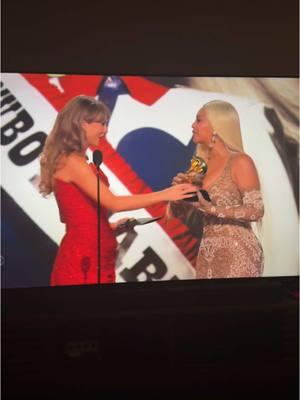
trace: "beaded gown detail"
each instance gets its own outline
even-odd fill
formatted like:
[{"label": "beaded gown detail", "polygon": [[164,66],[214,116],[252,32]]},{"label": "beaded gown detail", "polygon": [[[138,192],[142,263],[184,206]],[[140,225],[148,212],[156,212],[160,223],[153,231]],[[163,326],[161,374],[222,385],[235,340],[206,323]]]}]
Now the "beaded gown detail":
[{"label": "beaded gown detail", "polygon": [[260,190],[253,190],[241,193],[231,177],[231,163],[234,155],[231,155],[224,169],[218,178],[207,189],[212,202],[203,209],[203,234],[197,259],[196,266],[196,278],[217,278],[250,277],[258,277],[262,275],[264,259],[261,245],[253,231],[250,223],[261,219],[264,213],[264,208]]},{"label": "beaded gown detail", "polygon": [[[66,285],[97,284],[97,203],[83,192],[74,184],[55,179],[55,185],[54,192],[59,210],[61,222],[65,223],[66,227],[66,232],[60,244],[51,275],[51,286]],[[116,258],[117,242],[108,221],[108,211],[101,206],[100,211],[100,283],[111,283],[115,282],[115,264]],[[100,180],[108,186],[108,179],[100,169]]]}]

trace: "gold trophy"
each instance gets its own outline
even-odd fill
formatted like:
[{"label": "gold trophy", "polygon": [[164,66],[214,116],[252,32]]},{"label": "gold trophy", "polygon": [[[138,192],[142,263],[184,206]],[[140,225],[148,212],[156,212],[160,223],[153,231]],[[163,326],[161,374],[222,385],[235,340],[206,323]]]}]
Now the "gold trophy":
[{"label": "gold trophy", "polygon": [[189,182],[197,186],[201,187],[203,178],[205,175],[207,171],[207,164],[204,159],[198,156],[194,156],[191,160],[191,165],[189,169],[187,170],[185,174]]},{"label": "gold trophy", "polygon": [[[208,201],[210,201],[209,195],[208,195],[207,191],[201,189],[203,180],[204,177],[207,172],[208,168],[207,164],[204,159],[198,156],[193,156],[191,160],[191,164],[189,169],[185,172],[185,175],[189,183],[191,183],[198,187],[202,194],[204,198]],[[184,200],[188,201],[192,201],[193,202],[198,201],[198,196],[194,196],[192,197]]]}]

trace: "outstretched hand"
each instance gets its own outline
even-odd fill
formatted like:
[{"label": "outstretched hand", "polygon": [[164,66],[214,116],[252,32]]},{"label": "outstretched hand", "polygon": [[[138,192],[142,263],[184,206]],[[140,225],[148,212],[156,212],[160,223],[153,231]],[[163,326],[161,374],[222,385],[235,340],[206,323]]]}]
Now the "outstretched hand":
[{"label": "outstretched hand", "polygon": [[205,211],[211,207],[211,203],[204,198],[201,192],[202,191],[197,191],[197,196],[199,201],[198,203],[196,202],[195,204],[193,203],[195,207],[199,208],[201,211]]},{"label": "outstretched hand", "polygon": [[177,184],[166,189],[163,192],[165,196],[165,200],[168,201],[174,201],[186,199],[194,196],[196,191],[199,189],[195,186],[189,183],[180,183],[182,184]]}]

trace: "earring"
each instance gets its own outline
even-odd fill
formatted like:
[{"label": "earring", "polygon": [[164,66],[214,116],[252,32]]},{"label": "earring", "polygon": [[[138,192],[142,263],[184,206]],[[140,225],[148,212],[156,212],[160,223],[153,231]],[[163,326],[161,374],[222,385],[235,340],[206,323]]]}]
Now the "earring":
[{"label": "earring", "polygon": [[216,141],[216,139],[217,133],[215,132],[214,131],[210,142],[208,145],[207,159],[210,160],[211,158],[211,153]]},{"label": "earring", "polygon": [[217,133],[215,132],[214,131],[210,142],[208,146],[210,150],[211,149],[214,147],[216,140]]}]

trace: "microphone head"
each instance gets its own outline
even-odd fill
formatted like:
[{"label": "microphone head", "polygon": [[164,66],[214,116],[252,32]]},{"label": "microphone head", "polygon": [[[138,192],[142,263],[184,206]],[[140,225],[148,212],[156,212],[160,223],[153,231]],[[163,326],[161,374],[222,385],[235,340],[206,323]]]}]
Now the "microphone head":
[{"label": "microphone head", "polygon": [[99,150],[95,150],[93,153],[93,162],[96,166],[98,169],[103,160],[103,156],[101,151]]}]

